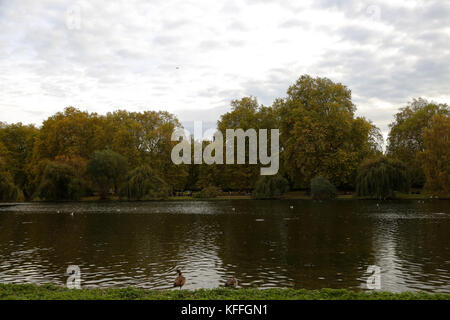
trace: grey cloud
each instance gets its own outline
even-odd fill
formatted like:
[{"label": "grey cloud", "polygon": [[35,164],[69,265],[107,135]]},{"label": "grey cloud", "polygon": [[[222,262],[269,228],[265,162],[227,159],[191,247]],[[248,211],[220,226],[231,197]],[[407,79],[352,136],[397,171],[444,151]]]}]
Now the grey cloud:
[{"label": "grey cloud", "polygon": [[233,20],[235,21],[231,22],[228,26],[228,29],[240,31],[245,31],[249,29],[245,26],[245,24],[239,21]]},{"label": "grey cloud", "polygon": [[[368,101],[379,100],[397,107],[418,95],[437,96],[448,95],[450,91],[450,49],[448,29],[450,25],[450,2],[429,0],[419,2],[417,7],[403,7],[383,1],[329,0],[314,1],[313,10],[343,12],[347,20],[339,27],[331,20],[305,22],[304,10],[312,9],[299,1],[273,1],[267,0],[227,1],[212,8],[188,1],[172,4],[162,0],[157,3],[140,1],[122,2],[118,5],[96,2],[81,2],[82,21],[80,30],[68,30],[65,15],[69,3],[42,1],[26,1],[26,6],[18,2],[0,2],[0,105],[26,110],[29,119],[32,106],[22,106],[17,102],[20,97],[55,97],[55,105],[70,98],[77,92],[84,92],[92,85],[97,85],[93,97],[81,95],[79,99],[84,103],[111,109],[117,103],[129,108],[156,101],[163,104],[173,98],[172,86],[175,78],[193,86],[187,97],[180,97],[177,106],[185,102],[189,110],[180,114],[180,119],[204,116],[212,122],[229,109],[230,100],[250,95],[256,96],[265,105],[271,104],[273,99],[284,96],[287,88],[303,73],[324,76],[335,75],[334,81],[340,81],[351,89],[357,103],[363,105]],[[257,77],[229,68],[224,83],[202,83],[203,76],[212,78],[210,61],[197,61],[196,56],[221,58],[221,53],[241,47],[239,53],[244,55],[256,45],[263,50],[274,50],[274,44],[284,43],[279,50],[303,50],[295,44],[314,45],[286,35],[296,28],[309,28],[308,31],[340,39],[338,43],[329,42],[306,66],[298,61],[282,61],[285,55],[274,53]],[[282,14],[274,22],[273,34],[260,35],[258,26],[267,22],[243,15],[249,5],[262,6],[275,4]],[[359,112],[383,126],[391,118],[392,112],[375,108],[362,107]],[[152,95],[147,101],[134,101],[134,85],[142,82],[151,89]],[[110,95],[127,85],[129,95],[118,102]],[[217,107],[210,111],[195,111],[197,103]],[[213,15],[213,21],[199,19],[205,8]],[[224,64],[232,66],[236,62],[224,55]],[[372,20],[373,8],[379,8],[379,16]],[[286,59],[293,60],[292,56],[286,54]],[[226,32],[220,31],[224,27],[228,27]],[[49,107],[48,113],[57,107]]]},{"label": "grey cloud", "polygon": [[158,35],[160,36],[155,36],[153,39],[153,43],[157,45],[171,45],[176,43],[180,41],[180,38],[175,36],[166,36]]},{"label": "grey cloud", "polygon": [[360,43],[364,43],[367,42],[376,37],[377,33],[376,32],[365,27],[360,25],[348,25],[346,26],[341,28],[338,32],[338,33],[342,38],[342,40],[348,40]]},{"label": "grey cloud", "polygon": [[279,25],[280,28],[298,28],[309,29],[310,27],[310,23],[308,23],[308,22],[295,19],[291,19],[284,22]]},{"label": "grey cloud", "polygon": [[200,42],[200,44],[198,46],[199,49],[203,51],[208,51],[217,49],[223,46],[221,42],[213,40],[207,40]]}]

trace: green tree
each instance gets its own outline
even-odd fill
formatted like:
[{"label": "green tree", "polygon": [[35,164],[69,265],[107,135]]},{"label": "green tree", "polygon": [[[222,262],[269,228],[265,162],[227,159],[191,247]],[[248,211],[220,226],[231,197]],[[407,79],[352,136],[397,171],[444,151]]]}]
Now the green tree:
[{"label": "green tree", "polygon": [[258,180],[252,193],[252,199],[276,199],[281,197],[285,193],[289,190],[289,186],[288,181],[284,178],[278,175],[272,176],[261,176]]},{"label": "green tree", "polygon": [[[231,103],[231,111],[221,116],[218,122],[218,129],[222,134],[224,138],[224,145],[227,143],[226,138],[226,129],[242,129],[246,131],[249,129],[254,129],[258,135],[258,129],[269,129],[268,140],[270,142],[270,129],[279,129],[278,117],[275,110],[271,107],[267,107],[260,105],[255,97],[245,97],[239,100],[233,100]],[[245,164],[237,164],[237,153],[235,153],[234,165],[221,166],[212,168],[216,169],[214,183],[226,190],[232,189],[235,190],[251,190],[254,186],[260,175],[260,164],[249,164],[249,139],[246,137],[245,146],[246,153],[245,160]],[[211,168],[206,168],[206,172],[211,176]],[[226,150],[224,147],[223,153],[225,159]],[[237,142],[235,138],[235,151]],[[200,179],[204,178],[201,175]]]},{"label": "green tree", "polygon": [[351,93],[349,89],[340,83],[335,83],[325,78],[313,78],[306,75],[299,78],[297,82],[288,89],[286,98],[276,100],[273,106],[279,115],[282,153],[281,157],[284,168],[295,188],[307,188],[312,178],[316,176],[327,176],[336,187],[353,187],[355,179],[357,167],[364,158],[380,153],[382,137],[378,129],[372,124],[363,118],[355,118],[354,114],[356,109],[351,100]]},{"label": "green tree", "polygon": [[361,165],[358,170],[356,190],[357,196],[366,196],[380,199],[395,198],[395,191],[408,193],[409,186],[406,167],[401,161],[388,158],[384,156],[380,156],[372,159],[366,159]]},{"label": "green tree", "polygon": [[215,198],[220,195],[221,191],[218,187],[211,185],[204,188],[198,193],[194,194],[194,197],[199,198]]},{"label": "green tree", "polygon": [[79,200],[84,193],[84,181],[77,178],[73,169],[71,166],[65,164],[54,162],[49,162],[46,167],[40,184],[36,193],[36,196],[44,200]]},{"label": "green tree", "polygon": [[131,200],[147,200],[166,199],[170,195],[171,189],[167,183],[152,170],[149,166],[144,165],[134,169],[129,173],[126,184],[122,190],[121,194]]},{"label": "green tree", "polygon": [[86,170],[88,175],[92,180],[95,186],[99,192],[102,199],[107,198],[109,191],[117,192],[127,172],[127,159],[121,155],[111,150],[95,151],[91,159],[88,161]]},{"label": "green tree", "polygon": [[450,114],[448,105],[444,104],[436,104],[420,98],[414,100],[395,115],[395,120],[390,125],[390,130],[388,140],[387,154],[391,157],[400,160],[407,166],[408,174],[410,181],[412,187],[423,187],[425,180],[425,176],[423,170],[423,166],[421,162],[420,153],[424,151],[424,146],[423,131],[431,126],[433,117],[437,114],[446,115]]},{"label": "green tree", "polygon": [[311,195],[313,199],[318,200],[331,200],[337,197],[337,191],[334,185],[331,184],[330,181],[325,178],[318,176],[320,177],[314,177],[311,181],[310,185]]},{"label": "green tree", "polygon": [[450,116],[436,114],[433,118],[430,128],[424,129],[423,136],[424,151],[421,154],[421,160],[426,180],[425,189],[432,192],[436,192],[442,195],[446,196],[450,195]]}]

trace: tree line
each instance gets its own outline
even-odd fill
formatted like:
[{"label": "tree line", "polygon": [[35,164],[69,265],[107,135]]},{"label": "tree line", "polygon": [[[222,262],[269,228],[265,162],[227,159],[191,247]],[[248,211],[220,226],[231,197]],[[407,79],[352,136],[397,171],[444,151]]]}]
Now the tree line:
[{"label": "tree line", "polygon": [[[286,96],[275,100],[271,106],[260,105],[255,97],[245,97],[231,102],[231,111],[221,116],[216,127],[225,136],[225,129],[280,129],[280,169],[277,177],[260,177],[260,165],[241,164],[231,165],[202,164],[176,165],[171,162],[171,150],[177,142],[170,139],[173,130],[182,125],[174,115],[164,111],[131,112],[119,110],[102,115],[68,107],[45,120],[39,128],[32,125],[0,123],[0,201],[43,200],[74,200],[93,195],[107,198],[113,195],[126,199],[140,200],[165,198],[175,191],[192,190],[204,190],[203,194],[215,194],[219,190],[253,191],[262,198],[287,190],[310,189],[319,190],[322,179],[326,195],[334,188],[356,192],[359,196],[392,197],[396,191],[406,192],[419,189],[444,195],[450,195],[450,115],[448,105],[435,103],[419,98],[399,110],[391,124],[385,153],[381,132],[371,121],[355,115],[356,108],[351,99],[351,91],[344,85],[325,78],[314,78],[304,74],[288,89]],[[191,141],[204,147],[211,142]]]}]

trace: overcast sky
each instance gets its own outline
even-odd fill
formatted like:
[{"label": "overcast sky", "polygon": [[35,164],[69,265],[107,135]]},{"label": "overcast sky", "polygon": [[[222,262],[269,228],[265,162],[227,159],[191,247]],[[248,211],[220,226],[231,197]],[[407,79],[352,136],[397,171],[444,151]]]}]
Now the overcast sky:
[{"label": "overcast sky", "polygon": [[270,105],[275,98],[285,96],[286,89],[302,74],[327,77],[350,87],[359,114],[371,120],[386,133],[387,127],[397,109],[418,96],[441,102],[450,102],[450,1],[344,0],[277,0],[200,0],[100,1],[0,0],[0,121],[41,124],[44,119],[69,105],[101,114],[121,108],[134,111],[149,110],[165,110],[175,113],[182,121],[203,120],[214,124],[219,115],[228,111],[231,100],[251,95],[257,97],[260,103]]}]

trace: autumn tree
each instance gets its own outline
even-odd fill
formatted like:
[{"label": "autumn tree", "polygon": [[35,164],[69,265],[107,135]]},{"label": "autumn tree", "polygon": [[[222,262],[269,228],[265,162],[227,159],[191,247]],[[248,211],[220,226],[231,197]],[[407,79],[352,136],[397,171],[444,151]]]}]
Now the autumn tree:
[{"label": "autumn tree", "polygon": [[7,170],[13,179],[13,184],[23,191],[26,198],[30,197],[33,192],[33,188],[29,183],[30,178],[28,172],[28,168],[31,164],[33,146],[38,133],[38,129],[32,125],[24,125],[20,122],[15,124],[0,124],[0,140],[4,148],[4,153],[2,157],[4,164],[5,170]]},{"label": "autumn tree", "polygon": [[7,160],[9,151],[7,149],[4,144],[0,140],[0,201],[20,201],[24,200],[23,194],[19,187],[14,183],[14,179],[12,174],[7,169]]},{"label": "autumn tree", "polygon": [[104,131],[105,127],[105,122],[103,118],[95,113],[90,113],[81,111],[73,107],[66,107],[63,112],[59,112],[45,120],[36,137],[30,162],[27,171],[31,188],[35,190],[41,182],[44,171],[48,163],[60,157],[78,159],[83,162],[90,158],[95,150],[104,148],[109,140]]},{"label": "autumn tree", "polygon": [[446,196],[450,195],[450,115],[444,115],[436,114],[433,118],[430,128],[425,128],[423,132],[423,141],[424,151],[421,153],[420,158],[426,179],[425,189],[429,191],[438,193]]},{"label": "autumn tree", "polygon": [[94,151],[103,148],[108,139],[103,134],[104,123],[102,117],[94,113],[90,113],[79,110],[73,107],[66,107],[63,112],[59,112],[44,121],[39,133],[35,148],[36,156],[34,160],[38,160],[44,158],[52,160],[59,156],[76,155],[81,157],[87,159],[92,155]]},{"label": "autumn tree", "polygon": [[288,89],[286,98],[276,100],[273,107],[278,111],[280,122],[282,153],[281,157],[285,171],[296,188],[308,188],[310,180],[316,176],[322,176],[328,179],[336,186],[341,188],[354,186],[356,171],[360,162],[366,157],[380,153],[382,137],[379,131],[373,124],[361,117],[355,117],[356,108],[351,99],[351,91],[342,84],[333,82],[326,78],[314,78],[305,75],[299,78],[297,82]]},{"label": "autumn tree", "polygon": [[[233,100],[231,103],[231,111],[221,116],[218,122],[218,130],[221,132],[224,139],[224,146],[228,143],[226,133],[226,129],[241,129],[245,132],[249,129],[254,129],[257,134],[256,141],[258,144],[258,129],[268,129],[268,141],[270,141],[270,129],[278,129],[279,125],[273,108],[260,105],[255,97],[245,97],[239,100]],[[260,175],[260,164],[249,164],[249,138],[245,138],[245,164],[237,164],[237,153],[234,154],[234,165],[220,166],[220,172],[218,172],[215,184],[220,186],[224,189],[245,190],[252,190]],[[236,150],[237,139],[233,137],[235,149]],[[223,152],[225,158],[226,151],[224,148]]]},{"label": "autumn tree", "polygon": [[112,113],[108,113],[106,117],[106,131],[111,140],[107,145],[113,150],[121,154],[128,159],[130,168],[133,169],[142,165],[146,165],[157,170],[160,177],[174,188],[182,190],[186,184],[188,173],[188,169],[186,165],[175,165],[171,160],[171,151],[176,142],[171,141],[171,136],[174,129],[181,126],[177,118],[168,112],[160,111],[129,112],[124,110],[118,110]]},{"label": "autumn tree", "polygon": [[387,154],[391,157],[404,162],[407,167],[410,182],[413,187],[422,187],[425,183],[425,176],[422,165],[420,155],[424,150],[424,142],[423,133],[425,129],[430,128],[434,115],[438,114],[443,115],[449,115],[450,111],[448,105],[429,102],[427,100],[419,98],[414,100],[395,115],[395,119],[390,125],[390,130],[388,140]]}]

